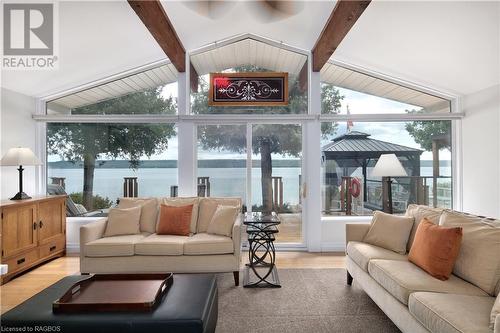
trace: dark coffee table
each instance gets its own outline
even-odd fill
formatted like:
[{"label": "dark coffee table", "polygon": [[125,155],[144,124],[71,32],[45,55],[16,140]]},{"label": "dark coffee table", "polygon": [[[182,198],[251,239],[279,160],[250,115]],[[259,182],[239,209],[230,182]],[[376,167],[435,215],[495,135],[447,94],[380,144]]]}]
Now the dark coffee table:
[{"label": "dark coffee table", "polygon": [[91,332],[114,333],[145,332],[153,333],[157,332],[184,333],[215,332],[218,315],[218,302],[217,285],[215,275],[209,274],[175,274],[173,284],[159,306],[153,312],[132,312],[128,313],[118,312],[105,313],[93,312],[78,314],[52,314],[52,303],[61,296],[72,285],[84,276],[75,275],[66,277],[9,311],[2,315],[1,320],[2,331],[8,328],[21,328],[26,327],[24,331],[40,332],[85,333]]}]

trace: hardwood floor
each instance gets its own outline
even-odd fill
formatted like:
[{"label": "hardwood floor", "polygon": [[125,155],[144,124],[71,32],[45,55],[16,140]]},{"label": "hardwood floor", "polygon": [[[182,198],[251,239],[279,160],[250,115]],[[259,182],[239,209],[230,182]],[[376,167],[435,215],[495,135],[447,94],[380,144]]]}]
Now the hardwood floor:
[{"label": "hardwood floor", "polygon": [[[79,272],[79,257],[75,256],[67,256],[54,260],[35,268],[0,287],[1,314],[5,312],[56,282],[67,275],[76,274]],[[276,263],[278,268],[341,268],[345,267],[345,257],[344,253],[319,253],[297,252],[279,252],[276,256]],[[245,252],[242,256],[242,267],[247,261]]]},{"label": "hardwood floor", "polygon": [[79,272],[79,257],[73,256],[68,256],[59,258],[37,267],[18,277],[8,282],[4,285],[0,286],[1,312],[2,314],[27,299],[51,285],[67,275],[75,274]]}]

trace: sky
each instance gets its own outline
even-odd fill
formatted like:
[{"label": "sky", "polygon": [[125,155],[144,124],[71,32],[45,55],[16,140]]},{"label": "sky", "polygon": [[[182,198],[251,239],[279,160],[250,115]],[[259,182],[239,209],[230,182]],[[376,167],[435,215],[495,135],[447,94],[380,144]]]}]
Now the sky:
[{"label": "sky", "polygon": [[[400,114],[405,112],[405,110],[418,109],[418,107],[362,93],[357,92],[342,88],[338,88],[341,94],[345,96],[341,103],[341,107],[340,114],[346,114],[348,107],[350,114]],[[371,134],[371,138],[394,143],[414,148],[421,148],[408,133],[405,128],[405,122],[354,122],[354,126],[350,129]],[[204,151],[198,150],[198,159],[246,159],[246,154],[238,154],[226,151]],[[168,149],[162,153],[151,157],[152,160],[177,159],[178,153],[178,142],[177,137],[170,139]],[[170,97],[177,98],[178,88],[175,82],[164,87],[162,94],[165,98]],[[341,135],[347,132],[346,122],[339,122],[337,129],[337,135]],[[451,154],[447,149],[440,152],[440,160],[451,160]],[[421,160],[432,160],[432,154],[429,152],[424,152],[421,156]],[[60,160],[59,156],[49,156],[49,161],[55,161]],[[287,158],[282,156],[277,155],[272,158],[280,159]],[[322,145],[327,143],[328,141],[323,140]]]},{"label": "sky", "polygon": [[[389,114],[400,114],[405,112],[405,110],[419,109],[419,107],[349,90],[342,88],[338,88],[341,95],[345,96],[341,103],[342,104],[340,114],[347,114],[347,107],[349,107],[350,114],[364,114],[368,113]],[[370,134],[372,138],[384,141],[391,142],[410,147],[420,149],[420,145],[416,143],[406,130],[404,122],[355,122],[352,130],[363,132]],[[220,152],[198,150],[198,157],[201,159],[231,159],[246,158],[245,154],[237,154],[225,151]],[[177,138],[169,141],[169,149],[163,154],[153,157],[155,159],[173,159],[177,158],[177,149],[178,145]],[[164,97],[177,97],[177,83],[166,86],[163,92]],[[346,122],[340,122],[337,128],[337,136],[346,133]],[[440,158],[444,160],[451,160],[451,153],[447,150],[440,151]],[[422,160],[432,160],[432,152],[425,152],[421,156]],[[285,158],[278,155],[273,158]],[[323,141],[322,144],[326,144],[329,141]]]}]

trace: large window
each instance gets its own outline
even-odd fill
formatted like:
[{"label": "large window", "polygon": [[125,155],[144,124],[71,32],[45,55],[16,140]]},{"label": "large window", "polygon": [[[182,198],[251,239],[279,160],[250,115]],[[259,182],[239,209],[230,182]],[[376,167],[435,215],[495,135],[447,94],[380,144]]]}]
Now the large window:
[{"label": "large window", "polygon": [[[318,89],[308,82],[308,57],[303,51],[256,37],[221,45],[209,45],[190,53],[190,82],[177,85],[177,73],[171,64],[166,64],[82,90],[47,101],[47,115],[41,116],[47,125],[47,181],[49,193],[68,193],[72,197],[68,202],[71,216],[87,216],[91,213],[109,208],[122,196],[157,197],[188,195],[219,197],[241,197],[245,211],[278,213],[282,223],[276,236],[277,243],[288,243],[287,247],[304,246],[308,224],[316,224],[312,232],[319,230],[313,217],[320,209],[324,221],[338,220],[332,217],[348,215],[369,216],[376,210],[382,209],[388,183],[373,174],[374,167],[382,154],[395,154],[405,170],[406,176],[391,177],[393,212],[402,213],[410,203],[439,207],[453,208],[452,123],[457,116],[451,113],[451,101],[423,89],[419,90],[329,63],[320,71],[321,110],[309,110],[309,92]],[[208,105],[209,72],[287,72],[289,80],[289,105],[244,107],[238,106],[212,107]],[[321,125],[321,165],[316,157],[318,148],[303,143],[316,142],[318,134],[311,131]],[[321,178],[320,187],[314,180],[319,174]],[[186,99],[177,103],[178,93]],[[178,105],[187,109],[178,111]]]},{"label": "large window", "polygon": [[78,209],[73,215],[89,211],[108,208],[116,203],[117,199],[123,196],[160,197],[169,195],[171,186],[177,186],[177,140],[176,127],[172,124],[110,124],[48,123],[47,130],[48,191],[52,193],[68,193]]},{"label": "large window", "polygon": [[[373,168],[382,154],[395,154],[405,169],[407,177],[392,177],[392,198],[393,210],[397,213],[404,212],[408,204],[415,203],[438,207],[452,208],[452,176],[451,153],[452,145],[451,120],[447,120],[446,114],[451,112],[450,100],[327,62],[321,71],[321,113],[325,115],[342,116],[349,119],[349,115],[356,115],[357,121],[323,122],[321,127],[323,139],[321,145],[322,162],[321,183],[322,211],[324,216],[346,215],[370,215],[373,211],[382,209],[383,198],[389,191],[385,190],[381,178],[372,175]],[[415,121],[420,114],[443,114],[443,120],[423,121]],[[363,116],[380,115],[381,121],[363,121]],[[386,117],[392,122],[383,122]]]},{"label": "large window", "polygon": [[124,123],[102,122],[100,117],[122,115],[138,116],[157,115],[175,115],[177,111],[177,73],[172,64],[166,64],[48,101],[46,105],[46,111],[48,115],[68,116],[68,120],[75,115],[93,116],[92,122],[82,123],[47,123],[47,181],[48,193],[68,193],[72,199],[68,201],[69,216],[90,216],[93,211],[106,209],[116,204],[118,199],[124,196],[159,197],[177,193],[177,181],[178,141],[176,124],[170,123],[128,122]]},{"label": "large window", "polygon": [[322,210],[324,215],[370,215],[373,211],[382,209],[382,181],[380,177],[372,176],[372,171],[381,154],[396,154],[408,176],[392,178],[392,199],[394,211],[398,213],[404,212],[408,204],[415,203],[438,207],[452,208],[451,121],[439,120],[441,121],[377,122],[342,122],[324,124],[333,130],[323,136],[322,149]]}]

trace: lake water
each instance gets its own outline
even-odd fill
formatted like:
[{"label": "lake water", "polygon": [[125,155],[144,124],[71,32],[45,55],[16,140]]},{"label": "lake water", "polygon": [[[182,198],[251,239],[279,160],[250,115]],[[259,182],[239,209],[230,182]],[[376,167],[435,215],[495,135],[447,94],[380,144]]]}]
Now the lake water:
[{"label": "lake water", "polygon": [[[177,185],[177,169],[171,168],[144,168],[136,170],[117,168],[110,169],[100,168],[95,170],[94,181],[94,193],[115,200],[123,195],[123,177],[138,177],[138,196],[169,197],[171,185]],[[246,168],[198,168],[198,176],[210,176],[211,196],[238,196],[246,200]],[[283,183],[284,201],[297,205],[299,197],[299,168],[273,168],[273,176],[283,176]],[[66,193],[81,192],[83,187],[83,169],[48,169],[48,177],[65,177]],[[252,173],[253,204],[261,204],[260,168],[253,168]]]},{"label": "lake water", "polygon": [[[108,198],[114,201],[123,195],[123,177],[138,177],[138,196],[152,196],[159,197],[170,196],[170,186],[177,185],[177,168],[143,168],[136,170],[121,168],[99,168],[95,170],[94,183],[94,193]],[[211,196],[237,196],[246,200],[246,168],[198,168],[198,176],[210,176]],[[299,201],[299,180],[300,168],[274,167],[273,176],[283,176],[283,188],[284,202],[297,205]],[[66,193],[81,192],[83,187],[83,169],[55,169],[48,168],[48,177],[65,177]],[[260,168],[252,168],[252,203],[261,205],[261,185]],[[432,167],[421,167],[421,176],[432,176]],[[441,175],[450,175],[450,167],[441,167]]]}]

